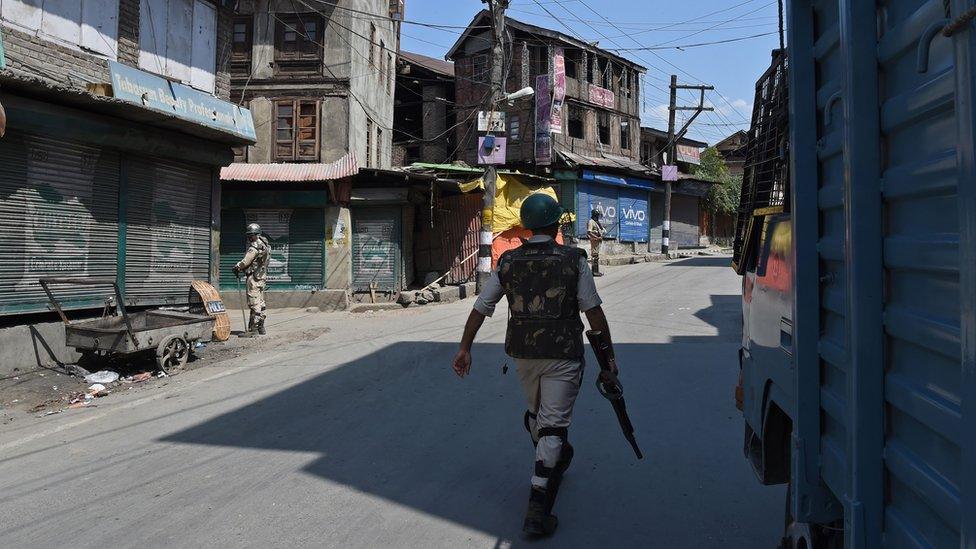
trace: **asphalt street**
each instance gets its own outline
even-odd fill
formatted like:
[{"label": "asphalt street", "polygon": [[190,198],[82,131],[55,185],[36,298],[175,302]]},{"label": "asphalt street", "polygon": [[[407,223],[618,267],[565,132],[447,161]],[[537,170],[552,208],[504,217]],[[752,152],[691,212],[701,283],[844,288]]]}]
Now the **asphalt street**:
[{"label": "asphalt street", "polygon": [[596,367],[591,354],[570,437],[577,451],[555,509],[561,524],[553,539],[525,541],[520,532],[532,469],[533,447],[522,426],[523,400],[514,370],[504,374],[503,342],[506,313],[503,305],[485,325],[475,346],[472,376],[460,381],[449,369],[471,301],[374,314],[317,314],[313,320],[331,330],[178,375],[158,390],[107,397],[96,407],[0,426],[0,547],[523,547],[775,547],[782,528],[785,488],[760,486],[742,454],[743,425],[733,401],[740,333],[739,280],[724,257],[700,257],[681,261],[611,268],[597,283],[609,317],[632,419],[646,458],[638,462],[620,433],[611,409],[593,386]]}]

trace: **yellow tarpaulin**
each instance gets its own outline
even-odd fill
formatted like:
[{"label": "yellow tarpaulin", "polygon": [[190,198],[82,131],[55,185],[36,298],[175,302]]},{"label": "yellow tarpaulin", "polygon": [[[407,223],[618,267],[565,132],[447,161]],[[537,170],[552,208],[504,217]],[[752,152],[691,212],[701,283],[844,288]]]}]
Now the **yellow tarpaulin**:
[{"label": "yellow tarpaulin", "polygon": [[[508,174],[497,174],[496,188],[491,231],[496,234],[513,228],[522,226],[519,213],[522,202],[531,194],[540,193],[546,194],[558,200],[555,190],[549,186],[533,189],[518,181],[516,176]],[[484,188],[483,178],[478,178],[460,185],[460,190],[465,193]],[[575,216],[570,213],[564,215],[563,222],[570,222],[575,221]]]}]

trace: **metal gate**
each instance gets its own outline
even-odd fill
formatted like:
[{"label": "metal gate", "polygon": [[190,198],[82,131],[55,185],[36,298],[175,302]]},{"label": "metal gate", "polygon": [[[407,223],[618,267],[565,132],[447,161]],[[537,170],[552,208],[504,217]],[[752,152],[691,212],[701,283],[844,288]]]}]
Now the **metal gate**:
[{"label": "metal gate", "polygon": [[944,0],[816,1],[793,2],[790,14],[793,110],[794,235],[797,243],[795,325],[797,393],[794,433],[794,489],[798,519],[822,521],[836,516],[820,487],[825,485],[842,503],[847,547],[972,547],[972,509],[961,504],[963,480],[976,465],[961,449],[973,440],[972,401],[964,406],[966,379],[962,366],[962,332],[960,302],[975,299],[960,286],[960,215],[971,223],[975,212],[959,208],[960,183],[972,188],[973,179],[960,180],[957,161],[959,143],[953,40],[972,40],[970,24],[962,32],[965,37],[947,38],[941,31],[972,2],[953,2],[954,12]]},{"label": "metal gate", "polygon": [[390,208],[362,208],[352,211],[353,232],[352,237],[352,286],[354,291],[369,291],[372,286],[377,290],[394,292],[399,290],[401,257],[400,210]]},{"label": "metal gate", "polygon": [[324,210],[320,208],[232,208],[222,210],[221,217],[222,234],[220,249],[220,276],[222,289],[236,289],[236,281],[232,269],[244,256],[248,245],[243,231],[248,223],[258,223],[271,245],[272,250],[267,279],[269,289],[320,289],[324,286],[323,270]]},{"label": "metal gate", "polygon": [[129,302],[141,304],[187,303],[191,280],[209,280],[211,239],[211,204],[212,176],[210,168],[147,157],[130,157],[125,160],[128,186],[126,190],[126,235],[125,296]]},{"label": "metal gate", "polygon": [[[119,158],[116,152],[54,138],[11,131],[0,143],[0,314],[47,311],[47,301],[36,279],[46,276],[82,276],[115,278],[117,273]],[[65,297],[61,305],[71,308],[99,306],[101,300],[90,298],[91,289],[66,288],[58,292]]]},{"label": "metal gate", "polygon": [[672,194],[670,236],[670,243],[672,247],[678,249],[683,248],[696,247],[700,245],[699,236],[699,201],[698,197]]}]

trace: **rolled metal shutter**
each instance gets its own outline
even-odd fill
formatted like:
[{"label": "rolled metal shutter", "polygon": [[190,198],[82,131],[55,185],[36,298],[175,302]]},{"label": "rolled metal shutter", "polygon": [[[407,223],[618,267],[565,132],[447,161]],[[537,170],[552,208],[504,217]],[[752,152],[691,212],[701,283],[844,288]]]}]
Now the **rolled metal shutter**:
[{"label": "rolled metal shutter", "polygon": [[696,247],[700,245],[699,238],[699,217],[698,198],[684,195],[672,194],[670,241],[671,246],[684,247]]},{"label": "rolled metal shutter", "polygon": [[324,286],[323,262],[324,244],[324,208],[233,208],[222,210],[221,224],[222,228],[220,265],[222,288],[236,290],[236,281],[232,269],[246,254],[247,244],[244,230],[247,224],[256,223],[260,225],[272,248],[267,278],[269,289],[320,289]]},{"label": "rolled metal shutter", "polygon": [[[59,139],[11,131],[0,143],[0,314],[43,311],[48,309],[46,297],[38,283],[38,278],[48,276],[96,277],[116,279],[117,271],[119,155],[112,151]],[[65,309],[99,306],[110,293],[90,287],[57,287],[56,293]]]},{"label": "rolled metal shutter", "polygon": [[132,157],[127,163],[127,225],[126,242],[125,293],[127,301],[137,304],[180,304],[189,302],[191,280],[209,280],[211,195],[212,181],[211,171],[208,167],[146,157]]},{"label": "rolled metal shutter", "polygon": [[577,233],[582,239],[587,233],[587,224],[591,217],[591,212],[595,209],[599,209],[603,214],[600,220],[606,230],[604,237],[608,239],[616,239],[619,234],[619,228],[617,215],[618,207],[618,188],[602,185],[595,185],[581,181],[577,186],[578,190]]},{"label": "rolled metal shutter", "polygon": [[383,208],[381,209],[358,209],[353,212],[352,258],[353,262],[353,290],[358,291],[369,291],[372,282],[379,291],[398,291],[400,256],[400,218],[398,210]]},{"label": "rolled metal shutter", "polygon": [[619,189],[619,207],[617,212],[620,230],[620,240],[626,242],[647,242],[649,233],[649,223],[650,219],[648,200],[648,191],[643,189]]}]

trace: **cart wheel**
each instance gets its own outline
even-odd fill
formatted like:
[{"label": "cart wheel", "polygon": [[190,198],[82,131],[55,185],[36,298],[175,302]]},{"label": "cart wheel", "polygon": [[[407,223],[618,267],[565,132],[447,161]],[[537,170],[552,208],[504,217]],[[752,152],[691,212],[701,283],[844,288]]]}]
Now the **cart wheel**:
[{"label": "cart wheel", "polygon": [[159,368],[163,371],[169,373],[174,370],[178,370],[185,366],[188,360],[190,351],[189,345],[185,339],[179,336],[171,335],[162,340],[156,350],[156,361]]}]

